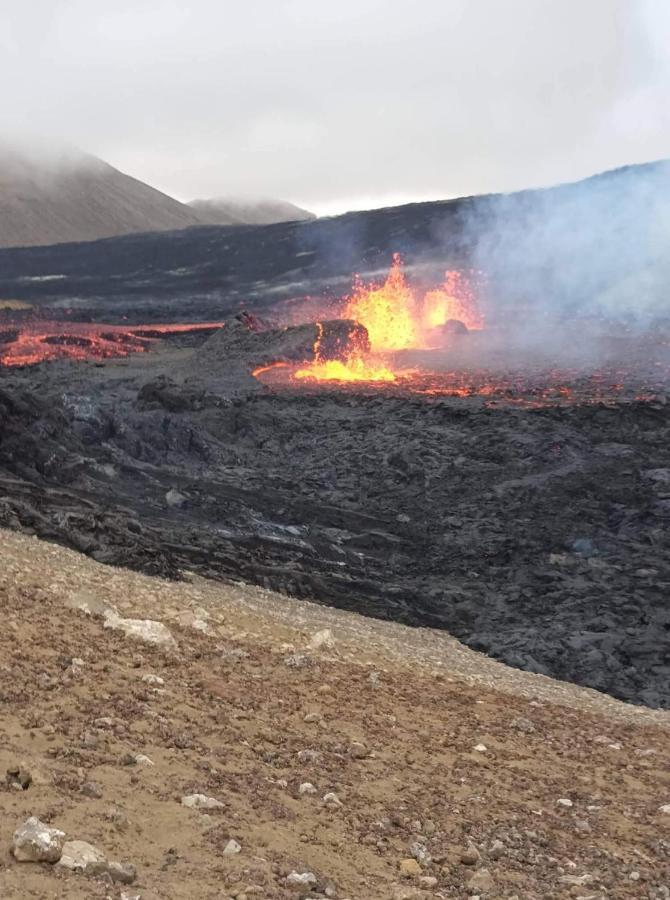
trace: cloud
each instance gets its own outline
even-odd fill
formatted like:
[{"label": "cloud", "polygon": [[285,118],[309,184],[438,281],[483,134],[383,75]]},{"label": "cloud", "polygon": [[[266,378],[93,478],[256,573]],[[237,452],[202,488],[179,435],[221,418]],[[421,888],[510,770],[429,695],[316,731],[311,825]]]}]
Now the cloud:
[{"label": "cloud", "polygon": [[214,0],[34,0],[0,12],[0,74],[3,84],[3,120],[16,130],[32,130],[77,144],[181,198],[246,192],[284,197],[307,206],[330,211],[352,205],[378,205],[394,197],[441,197],[571,179],[625,162],[668,155],[670,148],[667,48],[670,19],[664,0],[505,0],[344,0],[316,3],[306,0],[247,0],[244,4]]}]

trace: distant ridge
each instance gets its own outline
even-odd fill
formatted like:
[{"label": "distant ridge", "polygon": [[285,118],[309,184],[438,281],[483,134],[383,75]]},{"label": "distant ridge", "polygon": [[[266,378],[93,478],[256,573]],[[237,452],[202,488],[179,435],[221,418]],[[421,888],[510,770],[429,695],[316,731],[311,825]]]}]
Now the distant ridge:
[{"label": "distant ridge", "polygon": [[44,153],[0,143],[0,247],[31,246],[86,241],[132,233],[181,229],[204,223],[197,213],[188,206],[136,179],[124,174],[98,158],[76,151],[66,150]]},{"label": "distant ridge", "polygon": [[261,200],[225,198],[207,200],[194,200],[189,205],[201,218],[210,224],[227,225],[238,225],[242,224],[257,225],[263,225],[284,222],[312,220],[316,218],[314,214],[287,201],[275,200]]}]

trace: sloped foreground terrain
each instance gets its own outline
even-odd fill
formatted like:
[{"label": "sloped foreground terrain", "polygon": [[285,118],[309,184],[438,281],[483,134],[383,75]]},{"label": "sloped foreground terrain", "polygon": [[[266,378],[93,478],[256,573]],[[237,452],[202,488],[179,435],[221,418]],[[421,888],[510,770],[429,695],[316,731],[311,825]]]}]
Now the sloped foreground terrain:
[{"label": "sloped foreground terrain", "polygon": [[[102,565],[63,548],[5,531],[0,532],[0,661],[0,766],[10,774],[0,796],[0,896],[9,900],[30,898],[188,900],[312,897],[369,900],[480,897],[537,900],[577,897],[664,900],[670,895],[670,762],[667,713],[630,707],[591,691],[513,670],[469,650],[444,633],[410,629],[288,599],[254,587],[192,579],[179,585]],[[30,815],[65,833],[65,841],[89,841],[133,883],[120,885],[107,874],[79,874],[57,863],[16,862],[9,853],[13,833]]]}]

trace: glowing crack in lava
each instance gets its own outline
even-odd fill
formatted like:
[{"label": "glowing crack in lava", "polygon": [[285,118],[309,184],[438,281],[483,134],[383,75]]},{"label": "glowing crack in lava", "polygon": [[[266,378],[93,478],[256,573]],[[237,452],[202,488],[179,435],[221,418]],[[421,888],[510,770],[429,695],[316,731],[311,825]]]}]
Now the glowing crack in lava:
[{"label": "glowing crack in lava", "polygon": [[[423,293],[410,285],[406,278],[400,254],[396,253],[384,284],[365,284],[359,279],[355,280],[352,295],[346,299],[342,314],[344,318],[355,320],[364,326],[368,334],[373,354],[406,349],[427,349],[441,346],[450,330],[480,329],[483,325],[483,317],[480,313],[472,284],[465,274],[457,271],[446,271],[443,286]],[[293,373],[292,378],[300,380],[354,382],[395,382],[399,374],[353,343],[353,348],[340,359],[323,359],[320,350],[322,327],[317,323],[319,330],[314,347],[314,361]]]}]

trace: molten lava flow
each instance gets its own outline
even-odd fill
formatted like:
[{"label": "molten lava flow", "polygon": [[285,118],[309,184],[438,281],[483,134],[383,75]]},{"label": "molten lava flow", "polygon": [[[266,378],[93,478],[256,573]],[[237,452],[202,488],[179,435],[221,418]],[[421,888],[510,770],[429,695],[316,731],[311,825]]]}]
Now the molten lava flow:
[{"label": "molten lava flow", "polygon": [[482,328],[483,320],[470,279],[462,271],[446,271],[443,286],[422,294],[407,283],[400,254],[395,253],[388,277],[383,285],[356,283],[352,296],[347,300],[344,315],[361,323],[367,329],[373,351],[382,351],[439,346],[443,332],[448,332],[449,323],[460,323],[463,331]]},{"label": "molten lava flow", "polygon": [[338,360],[315,361],[307,367],[297,370],[294,374],[295,379],[311,379],[317,381],[331,381],[352,382],[357,381],[380,382],[394,382],[396,377],[390,369],[372,364],[359,357],[346,359],[346,361]]},{"label": "molten lava flow", "polygon": [[0,366],[27,366],[58,359],[72,359],[82,361],[89,359],[106,359],[144,352],[158,339],[172,335],[209,331],[222,327],[222,322],[186,324],[181,323],[130,326],[108,325],[74,322],[47,321],[35,318],[0,330]]},{"label": "molten lava flow", "polygon": [[374,364],[357,344],[356,335],[353,331],[351,335],[352,349],[341,359],[324,359],[322,354],[323,324],[316,322],[317,334],[314,346],[314,360],[307,366],[297,370],[292,377],[302,380],[352,382],[358,381],[375,382],[392,382],[396,379],[394,373],[390,369]]}]

